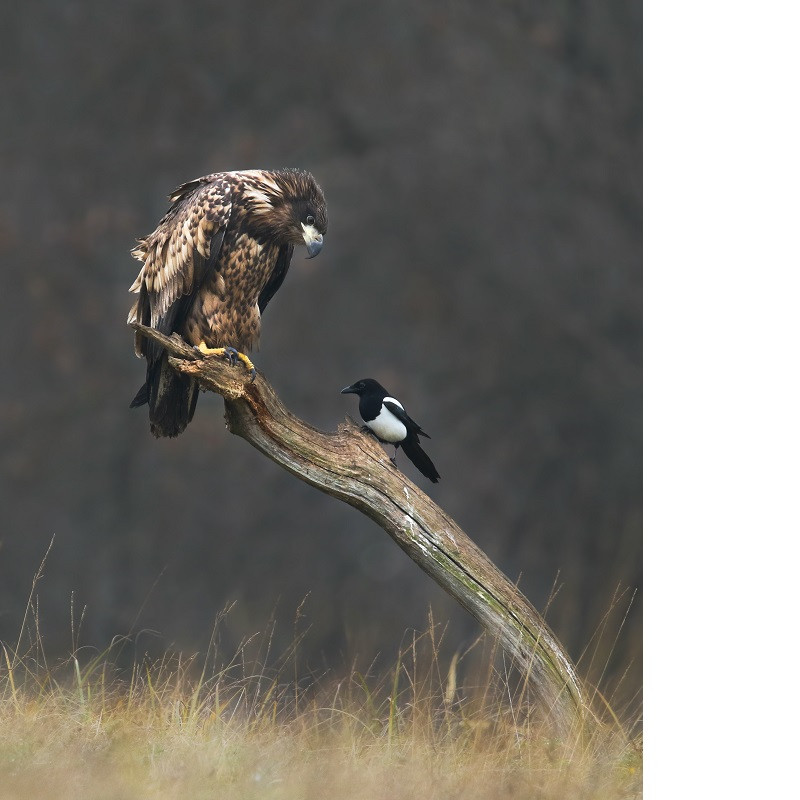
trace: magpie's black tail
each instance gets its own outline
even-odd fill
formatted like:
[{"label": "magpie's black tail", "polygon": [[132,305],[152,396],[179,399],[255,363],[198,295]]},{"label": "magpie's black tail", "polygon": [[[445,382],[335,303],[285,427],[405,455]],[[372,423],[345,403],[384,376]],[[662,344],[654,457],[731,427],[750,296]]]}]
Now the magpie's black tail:
[{"label": "magpie's black tail", "polygon": [[409,435],[400,445],[406,455],[423,475],[435,483],[439,481],[440,476],[431,460],[423,450],[416,436]]},{"label": "magpie's black tail", "polygon": [[155,437],[176,437],[184,430],[193,417],[199,390],[196,381],[179,374],[169,366],[166,353],[162,353],[158,359],[148,364],[146,381],[131,402],[131,408],[149,403],[151,431]]}]

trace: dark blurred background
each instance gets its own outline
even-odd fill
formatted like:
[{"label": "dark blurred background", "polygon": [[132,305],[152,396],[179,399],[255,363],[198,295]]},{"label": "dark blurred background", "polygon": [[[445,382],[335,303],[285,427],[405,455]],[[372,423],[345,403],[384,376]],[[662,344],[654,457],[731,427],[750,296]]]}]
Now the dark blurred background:
[{"label": "dark blurred background", "polygon": [[[166,195],[179,183],[213,171],[294,165],[311,170],[326,191],[330,223],[324,251],[313,263],[298,257],[265,316],[257,362],[291,409],[316,426],[331,431],[357,404],[338,389],[364,376],[376,377],[398,396],[433,437],[427,448],[444,479],[430,485],[400,456],[400,464],[520,586],[539,609],[550,603],[546,617],[576,660],[589,645],[583,673],[604,678],[627,698],[641,687],[641,6],[634,2],[352,2],[41,2],[8,7],[2,53],[2,192],[0,196],[0,318],[3,322],[0,401],[0,640],[16,642],[34,573],[52,537],[56,537],[38,592],[40,625],[51,655],[71,650],[70,607],[86,611],[80,642],[103,648],[115,634],[136,633],[139,651],[204,650],[217,613],[234,600],[220,633],[223,651],[274,622],[274,648],[290,643],[302,600],[302,665],[311,672],[362,658],[392,659],[408,628],[425,629],[430,608],[456,649],[476,636],[478,626],[366,517],[301,483],[225,431],[220,398],[205,394],[190,428],[174,442],[150,437],[146,411],[127,408],[145,373],[125,323],[138,264],[128,254],[136,238],[151,231],[167,208]],[[611,609],[599,652],[592,637]]]}]

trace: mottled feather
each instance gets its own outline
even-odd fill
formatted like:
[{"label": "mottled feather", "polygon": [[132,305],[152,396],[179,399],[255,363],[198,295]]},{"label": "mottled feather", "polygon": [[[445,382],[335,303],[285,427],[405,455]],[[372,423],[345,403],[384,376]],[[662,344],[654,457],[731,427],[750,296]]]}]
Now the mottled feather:
[{"label": "mottled feather", "polygon": [[[318,251],[327,228],[327,213],[323,193],[311,174],[297,169],[271,171],[253,170],[212,174],[180,185],[170,196],[171,206],[152,233],[140,240],[132,255],[144,264],[129,290],[138,295],[127,320],[152,327],[167,335],[177,331],[191,345],[204,344],[211,348],[229,346],[246,353],[259,342],[261,312],[283,282],[295,244],[310,246],[308,236],[315,236],[314,254]],[[155,344],[137,333],[134,340],[135,353],[148,359],[147,379],[132,405],[150,404],[151,428],[155,435],[177,436],[192,417],[197,389],[194,384],[182,386]],[[169,391],[161,391],[169,383]]]}]

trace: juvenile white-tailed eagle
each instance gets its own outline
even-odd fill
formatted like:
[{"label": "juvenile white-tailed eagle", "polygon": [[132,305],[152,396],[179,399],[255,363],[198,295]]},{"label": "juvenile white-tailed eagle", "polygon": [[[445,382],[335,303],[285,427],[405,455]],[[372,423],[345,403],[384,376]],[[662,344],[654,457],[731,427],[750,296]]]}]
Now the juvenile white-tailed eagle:
[{"label": "juvenile white-tailed eagle", "polygon": [[[327,210],[322,190],[309,172],[293,169],[272,171],[254,170],[210,174],[179,186],[169,198],[172,205],[155,230],[131,252],[144,265],[129,291],[139,294],[127,320],[152,327],[167,335],[176,332],[202,352],[241,360],[251,371],[255,369],[246,354],[259,340],[262,312],[285,278],[295,245],[305,245],[310,258],[319,253],[327,230]],[[154,436],[178,436],[193,417],[198,393],[197,383],[170,368],[165,351],[153,341],[136,333],[134,343],[136,355],[147,359],[146,381],[132,401],[131,408],[149,403],[151,430]]]}]

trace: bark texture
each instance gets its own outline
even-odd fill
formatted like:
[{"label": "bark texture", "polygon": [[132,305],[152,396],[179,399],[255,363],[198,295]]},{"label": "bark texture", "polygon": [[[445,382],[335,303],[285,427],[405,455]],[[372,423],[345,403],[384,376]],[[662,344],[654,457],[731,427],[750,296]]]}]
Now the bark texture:
[{"label": "bark texture", "polygon": [[216,357],[203,358],[177,336],[167,337],[147,327],[133,324],[134,329],[164,346],[170,354],[170,364],[180,372],[197,379],[201,386],[219,394],[225,399],[227,427],[288,471],[320,490],[351,505],[377,522],[409,556],[472,615],[515,661],[550,720],[561,734],[580,731],[589,714],[575,668],[557,638],[527,599],[442,509],[393,465],[379,444],[348,419],[333,433],[321,432],[289,412],[260,372],[252,381],[243,368]]}]

